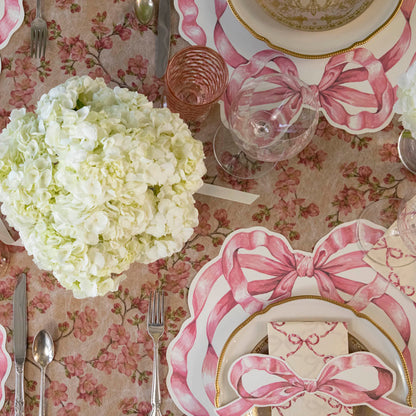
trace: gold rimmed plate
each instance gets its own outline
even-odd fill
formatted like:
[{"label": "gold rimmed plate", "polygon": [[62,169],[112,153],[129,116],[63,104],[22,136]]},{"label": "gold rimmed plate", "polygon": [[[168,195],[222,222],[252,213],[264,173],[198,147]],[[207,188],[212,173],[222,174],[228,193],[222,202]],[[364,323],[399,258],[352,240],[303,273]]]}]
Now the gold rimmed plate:
[{"label": "gold rimmed plate", "polygon": [[[236,398],[235,393],[228,382],[228,373],[231,365],[239,356],[252,352],[264,352],[267,333],[267,323],[275,321],[338,321],[347,323],[349,335],[349,352],[365,349],[378,356],[391,368],[396,372],[396,387],[389,397],[394,400],[411,406],[412,387],[407,366],[399,346],[394,342],[393,337],[377,324],[367,315],[357,311],[347,305],[317,296],[306,295],[293,297],[270,305],[264,309],[252,315],[238,326],[231,334],[225,344],[219,357],[216,376],[216,407],[222,406]],[[366,414],[373,415],[376,413],[369,409],[365,409]],[[259,414],[256,409],[250,416]]]},{"label": "gold rimmed plate", "polygon": [[[357,0],[353,1],[356,7],[355,11],[350,8],[349,14],[344,12],[341,4],[331,20],[321,12],[317,13],[306,9],[297,14],[292,11],[289,20],[287,14],[274,6],[274,0],[227,0],[230,8],[239,22],[257,38],[263,41],[270,47],[297,57],[312,59],[319,58],[325,58],[351,50],[366,43],[389,24],[399,11],[403,0]],[[292,0],[276,3],[286,3],[290,6]],[[320,1],[314,3],[325,3]]]}]

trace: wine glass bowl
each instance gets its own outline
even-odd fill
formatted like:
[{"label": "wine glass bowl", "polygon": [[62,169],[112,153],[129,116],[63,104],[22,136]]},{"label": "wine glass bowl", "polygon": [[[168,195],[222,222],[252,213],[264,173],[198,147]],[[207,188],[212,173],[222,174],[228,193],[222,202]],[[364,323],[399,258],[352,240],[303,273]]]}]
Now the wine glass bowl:
[{"label": "wine glass bowl", "polygon": [[399,157],[402,163],[405,167],[407,169],[412,173],[416,174],[416,141],[408,130],[404,130],[399,134],[398,145],[398,151]]},{"label": "wine glass bowl", "polygon": [[[366,206],[362,212],[357,226],[358,240],[359,245],[362,251],[366,253],[367,257],[374,262],[383,265],[389,265],[392,267],[399,267],[406,266],[414,262],[416,258],[416,199],[407,195],[402,198],[395,197],[383,198],[373,202]],[[374,224],[375,224],[383,228],[375,228]],[[368,226],[367,221],[369,221],[372,226]]]},{"label": "wine glass bowl", "polygon": [[412,254],[416,255],[416,196],[412,197],[407,196],[407,197],[403,199],[400,205],[399,210],[397,222],[397,226],[398,232],[405,245],[409,250]]},{"label": "wine glass bowl", "polygon": [[[235,176],[243,177],[243,172],[252,177],[259,176],[279,161],[289,159],[301,152],[311,141],[315,132],[319,117],[318,102],[313,89],[298,78],[288,74],[274,73],[248,79],[232,100],[227,119],[229,133],[220,128],[214,139],[214,152],[218,162],[227,172]],[[237,160],[255,166],[254,173],[251,167],[236,169]],[[225,144],[226,140],[234,143]],[[229,158],[232,153],[235,159]]]}]

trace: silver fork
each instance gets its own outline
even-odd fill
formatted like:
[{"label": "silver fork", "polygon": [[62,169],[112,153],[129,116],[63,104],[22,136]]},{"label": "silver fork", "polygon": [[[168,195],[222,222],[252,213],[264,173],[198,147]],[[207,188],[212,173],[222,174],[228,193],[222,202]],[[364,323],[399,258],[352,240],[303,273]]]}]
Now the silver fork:
[{"label": "silver fork", "polygon": [[161,416],[162,414],[160,409],[161,401],[159,378],[159,340],[164,332],[164,296],[162,290],[157,290],[154,294],[150,296],[149,307],[147,318],[147,329],[149,334],[153,340],[153,350],[154,354],[153,363],[152,389],[151,396],[151,400],[152,410],[149,414],[149,416]]},{"label": "silver fork", "polygon": [[33,21],[31,25],[31,56],[40,57],[45,57],[46,44],[47,38],[48,38],[47,25],[46,21],[42,18],[41,11],[41,0],[37,0],[36,13],[36,17]]}]

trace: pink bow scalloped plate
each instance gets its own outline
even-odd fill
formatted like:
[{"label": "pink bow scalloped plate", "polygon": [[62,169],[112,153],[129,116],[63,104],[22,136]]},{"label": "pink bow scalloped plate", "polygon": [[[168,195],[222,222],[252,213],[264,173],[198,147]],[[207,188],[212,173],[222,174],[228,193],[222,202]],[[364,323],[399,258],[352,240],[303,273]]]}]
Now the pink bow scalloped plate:
[{"label": "pink bow scalloped plate", "polygon": [[0,324],[0,409],[3,407],[5,399],[5,384],[8,376],[10,372],[11,366],[12,364],[10,356],[6,349],[6,344],[7,336],[4,327]]},{"label": "pink bow scalloped plate", "polygon": [[13,34],[21,25],[23,21],[24,16],[24,12],[22,0],[0,0],[0,49],[3,49],[8,43],[10,39]]},{"label": "pink bow scalloped plate", "polygon": [[[170,394],[176,404],[185,414],[195,416],[216,416],[216,377],[219,358],[231,333],[249,317],[276,302],[296,296],[312,295],[335,301],[369,317],[378,326],[389,335],[405,360],[409,376],[410,396],[415,403],[411,382],[415,377],[416,347],[416,333],[411,324],[416,321],[416,308],[412,300],[363,261],[363,253],[359,247],[357,235],[357,221],[336,227],[317,243],[312,253],[292,249],[288,241],[281,235],[260,227],[238,230],[229,235],[225,241],[218,256],[202,268],[191,284],[188,299],[190,316],[184,323],[177,337],[170,343],[167,354],[169,369],[167,383]],[[367,221],[367,230],[364,234],[375,243],[386,230]]]},{"label": "pink bow scalloped plate", "polygon": [[[181,36],[190,43],[208,46],[218,51],[229,66],[230,82],[221,102],[221,112],[224,119],[228,116],[230,104],[245,80],[265,73],[282,72],[294,74],[313,88],[319,101],[321,110],[330,124],[354,134],[360,134],[382,130],[391,120],[394,114],[395,90],[399,76],[408,69],[415,56],[415,35],[416,13],[415,0],[403,0],[399,12],[386,11],[386,15],[391,16],[388,25],[379,31],[380,25],[370,16],[365,13],[351,23],[360,27],[362,37],[371,33],[375,34],[364,45],[358,46],[353,38],[359,31],[355,29],[338,28],[345,36],[328,36],[328,33],[302,33],[309,41],[316,36],[324,36],[326,40],[336,41],[343,40],[344,45],[333,45],[327,49],[339,52],[345,48],[349,51],[326,58],[314,59],[299,58],[269,47],[264,41],[256,37],[240,23],[233,13],[226,0],[175,0],[174,4],[180,18],[179,29]],[[379,0],[371,5],[376,8],[381,4],[395,8],[399,2]],[[294,33],[285,33],[283,37],[279,34],[280,41],[292,41],[296,38]],[[308,44],[299,38],[294,44],[284,49],[301,48]],[[309,46],[323,46],[327,43],[316,39]],[[302,54],[311,55],[306,49],[296,49]],[[254,4],[256,0],[244,0],[244,4]],[[260,18],[262,28],[266,27],[266,23]]]}]

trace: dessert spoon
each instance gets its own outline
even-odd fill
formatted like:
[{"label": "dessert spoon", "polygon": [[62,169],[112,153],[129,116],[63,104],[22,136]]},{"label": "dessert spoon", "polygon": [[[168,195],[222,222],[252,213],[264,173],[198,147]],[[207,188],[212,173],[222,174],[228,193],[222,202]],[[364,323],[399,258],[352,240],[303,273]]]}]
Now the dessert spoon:
[{"label": "dessert spoon", "polygon": [[45,330],[40,330],[37,334],[34,339],[32,349],[34,360],[37,362],[41,369],[40,397],[39,412],[39,416],[44,416],[45,414],[44,395],[45,397],[45,370],[49,363],[53,360],[54,354],[54,345],[53,340],[49,333]]},{"label": "dessert spoon", "polygon": [[150,21],[153,16],[154,10],[154,5],[153,0],[134,0],[134,8],[136,16],[138,19],[142,24],[146,24]]}]

